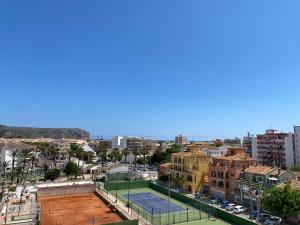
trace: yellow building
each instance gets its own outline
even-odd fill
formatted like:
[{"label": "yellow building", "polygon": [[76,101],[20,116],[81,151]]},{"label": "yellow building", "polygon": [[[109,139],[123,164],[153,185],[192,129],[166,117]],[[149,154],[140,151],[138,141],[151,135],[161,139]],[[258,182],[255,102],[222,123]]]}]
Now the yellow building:
[{"label": "yellow building", "polygon": [[200,192],[208,192],[208,186],[209,162],[210,158],[203,154],[199,146],[195,145],[188,145],[187,148],[188,151],[184,152],[174,153],[172,155],[172,173],[171,173],[173,184],[176,177],[184,177],[183,181],[182,188],[193,193]]}]

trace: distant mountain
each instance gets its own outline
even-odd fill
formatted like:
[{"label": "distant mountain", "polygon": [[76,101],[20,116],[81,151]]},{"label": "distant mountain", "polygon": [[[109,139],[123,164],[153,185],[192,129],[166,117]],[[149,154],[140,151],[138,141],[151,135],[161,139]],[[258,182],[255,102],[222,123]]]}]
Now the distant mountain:
[{"label": "distant mountain", "polygon": [[59,139],[63,138],[70,139],[82,139],[89,138],[90,136],[89,132],[86,131],[82,129],[76,128],[43,128],[21,127],[15,127],[0,125],[0,138],[50,138]]}]

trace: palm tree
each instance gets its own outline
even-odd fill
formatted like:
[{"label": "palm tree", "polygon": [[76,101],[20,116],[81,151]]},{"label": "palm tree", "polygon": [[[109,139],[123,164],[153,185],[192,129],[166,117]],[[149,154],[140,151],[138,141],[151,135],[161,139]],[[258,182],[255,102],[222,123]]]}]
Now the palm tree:
[{"label": "palm tree", "polygon": [[108,149],[104,148],[100,151],[100,155],[102,167],[104,166],[104,162],[107,158],[107,150]]},{"label": "palm tree", "polygon": [[1,187],[2,192],[2,196],[4,192],[5,178],[6,180],[6,170],[10,165],[10,161],[4,161],[6,162],[2,162],[0,165],[1,170],[3,170],[3,180],[1,184],[2,188]]},{"label": "palm tree", "polygon": [[15,149],[15,150],[10,151],[9,154],[12,159],[12,163],[11,178],[11,184],[13,184],[14,180],[15,167],[15,163],[16,157],[17,157],[19,153],[18,150]]},{"label": "palm tree", "polygon": [[144,148],[142,148],[141,152],[143,156],[144,166],[144,170],[146,166],[146,156],[149,152],[146,148],[145,146]]},{"label": "palm tree", "polygon": [[5,161],[1,163],[0,166],[0,167],[3,171],[3,176],[5,180],[6,177],[6,170],[10,165],[10,161]]},{"label": "palm tree", "polygon": [[21,182],[22,182],[24,178],[24,174],[27,169],[26,168],[26,163],[27,159],[31,156],[31,150],[27,149],[25,149],[21,151],[21,156],[23,160],[23,164],[22,169],[23,167],[22,171]]},{"label": "palm tree", "polygon": [[124,156],[124,161],[127,162],[127,156],[128,156],[130,152],[129,152],[128,148],[125,148],[122,152],[122,153]]},{"label": "palm tree", "polygon": [[31,177],[32,177],[34,166],[35,164],[38,160],[35,154],[32,154],[30,157],[31,165],[30,174],[31,172]]},{"label": "palm tree", "polygon": [[16,169],[17,184],[19,184],[21,181],[23,174],[23,168],[20,166],[19,165]]},{"label": "palm tree", "polygon": [[140,148],[136,147],[138,148],[133,149],[133,151],[132,152],[135,157],[134,159],[135,167],[136,169],[137,157],[138,156],[140,155]]}]

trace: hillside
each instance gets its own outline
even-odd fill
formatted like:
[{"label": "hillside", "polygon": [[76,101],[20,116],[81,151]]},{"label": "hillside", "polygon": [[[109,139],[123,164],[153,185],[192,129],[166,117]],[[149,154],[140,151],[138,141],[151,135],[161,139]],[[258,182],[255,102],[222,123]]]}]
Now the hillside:
[{"label": "hillside", "polygon": [[15,127],[0,125],[0,138],[50,138],[59,139],[64,138],[69,139],[67,138],[74,139],[80,139],[89,138],[89,132],[86,131],[82,129],[76,128],[43,128],[21,127]]}]

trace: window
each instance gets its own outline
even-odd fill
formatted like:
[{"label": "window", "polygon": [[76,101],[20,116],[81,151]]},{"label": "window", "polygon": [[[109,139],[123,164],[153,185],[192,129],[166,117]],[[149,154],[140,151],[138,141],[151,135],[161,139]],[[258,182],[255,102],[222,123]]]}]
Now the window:
[{"label": "window", "polygon": [[193,181],[193,177],[191,175],[187,175],[187,181],[192,182]]}]

